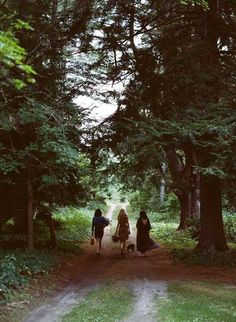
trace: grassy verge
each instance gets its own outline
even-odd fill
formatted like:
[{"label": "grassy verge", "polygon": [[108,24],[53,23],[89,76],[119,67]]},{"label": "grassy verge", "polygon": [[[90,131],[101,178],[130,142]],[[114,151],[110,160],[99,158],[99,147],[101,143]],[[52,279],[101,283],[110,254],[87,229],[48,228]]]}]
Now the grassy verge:
[{"label": "grassy verge", "polygon": [[23,285],[19,288],[13,291],[12,296],[4,304],[0,304],[0,322],[15,322],[24,321],[26,316],[35,309],[40,306],[48,304],[48,300],[54,296],[69,284],[68,283],[77,270],[78,266],[78,255],[72,254],[56,254],[56,258],[57,264],[54,270],[48,274],[40,274],[30,279],[30,283]]},{"label": "grassy verge", "polygon": [[195,244],[196,246],[196,241],[191,238],[191,235],[189,230],[177,230],[177,223],[173,222],[167,222],[161,221],[159,222],[154,222],[152,225],[152,234],[157,241],[161,244],[168,246],[168,248],[173,249],[183,249],[181,248],[189,249],[194,248]]},{"label": "grassy verge", "polygon": [[0,254],[0,304],[3,304],[12,299],[16,290],[28,284],[33,279],[43,275],[47,274],[55,267],[56,263],[55,257],[49,253],[41,252],[37,252],[11,251],[13,252],[5,251],[1,251]]},{"label": "grassy verge", "polygon": [[134,297],[130,289],[125,286],[121,284],[110,284],[90,292],[70,313],[66,315],[62,318],[62,322],[81,322],[79,321],[94,322],[102,321],[111,322],[120,321],[129,314],[132,308],[133,301]]},{"label": "grassy verge", "polygon": [[[90,234],[91,224],[91,220],[93,213],[86,209],[78,209],[71,207],[67,207],[58,210],[54,215],[58,225],[56,233],[58,244],[58,251],[54,253],[51,251],[44,250],[31,252],[22,250],[0,250],[0,321],[18,321],[14,318],[18,316],[20,310],[23,315],[27,308],[32,302],[32,296],[37,303],[36,294],[40,289],[40,299],[45,290],[39,286],[38,281],[44,286],[48,290],[50,282],[46,287],[42,281],[47,280],[47,276],[51,271],[55,269],[57,262],[56,257],[64,258],[66,252],[71,255],[81,251]],[[36,244],[42,246],[44,241],[48,239],[48,228],[43,223],[39,223],[35,234]],[[52,290],[55,287],[51,285]],[[8,313],[11,308],[11,314]],[[10,315],[10,320],[7,319]]]},{"label": "grassy verge", "polygon": [[235,267],[236,265],[236,253],[235,248],[233,251],[233,249],[225,253],[226,252],[212,252],[214,253],[207,252],[203,252],[192,249],[176,249],[172,251],[172,255],[174,259],[180,260],[186,264],[192,266],[200,265],[207,266],[217,267],[222,266]]},{"label": "grassy verge", "polygon": [[42,295],[54,287],[54,283],[51,277],[51,271],[58,267],[56,258],[52,254],[43,252],[5,251],[1,251],[0,254],[0,321],[9,322],[13,322],[20,321],[22,316],[23,316],[28,312],[30,303],[32,303],[32,296],[34,299],[33,305],[35,305],[42,300]]},{"label": "grassy verge", "polygon": [[139,217],[139,213],[138,211],[134,211],[129,203],[127,207],[127,212],[128,216],[131,221],[136,222]]},{"label": "grassy verge", "polygon": [[106,204],[102,205],[101,210],[103,215],[106,216],[107,212],[108,212],[109,208],[110,207],[108,201]]},{"label": "grassy verge", "polygon": [[76,253],[81,251],[83,247],[83,243],[89,239],[91,228],[91,224],[93,213],[87,209],[79,209],[72,207],[66,207],[60,209],[54,213],[54,219],[59,222],[60,226],[56,233],[58,248],[60,250],[71,253],[71,252]]},{"label": "grassy verge", "polygon": [[231,243],[230,246],[231,250],[226,253],[222,252],[203,252],[195,250],[197,242],[191,238],[191,231],[187,229],[183,231],[177,231],[177,224],[175,223],[158,222],[153,224],[153,228],[152,233],[154,239],[159,243],[166,246],[170,249],[173,260],[179,260],[183,262],[188,265],[195,266],[199,265],[216,267],[223,266],[236,267],[236,253],[235,244]]},{"label": "grassy verge", "polygon": [[170,285],[168,289],[168,297],[160,301],[157,298],[157,309],[159,320],[163,322],[232,322],[236,321],[236,287],[232,287],[224,285],[199,282],[183,283],[178,282]]},{"label": "grassy verge", "polygon": [[19,289],[15,291],[11,299],[8,303],[0,305],[0,322],[15,322],[24,321],[25,316],[33,309],[41,305],[47,304],[47,299],[49,295],[53,293],[53,291],[56,287],[56,282],[52,278],[50,273],[50,275],[31,280],[30,284],[23,286]]}]

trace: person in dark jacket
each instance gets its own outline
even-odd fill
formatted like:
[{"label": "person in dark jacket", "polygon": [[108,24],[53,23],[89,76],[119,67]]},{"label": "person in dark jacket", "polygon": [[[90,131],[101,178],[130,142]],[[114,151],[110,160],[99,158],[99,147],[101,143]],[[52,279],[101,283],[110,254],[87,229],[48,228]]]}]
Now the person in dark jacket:
[{"label": "person in dark jacket", "polygon": [[150,238],[149,233],[151,229],[151,227],[149,219],[145,211],[141,211],[140,213],[140,217],[138,218],[136,226],[137,230],[137,251],[144,255],[146,251],[153,249],[158,247],[158,244],[157,244]]},{"label": "person in dark jacket", "polygon": [[92,236],[94,236],[96,240],[97,254],[98,255],[102,254],[101,253],[101,250],[102,240],[104,233],[104,229],[109,223],[108,219],[102,216],[102,213],[100,209],[96,209],[92,222]]}]

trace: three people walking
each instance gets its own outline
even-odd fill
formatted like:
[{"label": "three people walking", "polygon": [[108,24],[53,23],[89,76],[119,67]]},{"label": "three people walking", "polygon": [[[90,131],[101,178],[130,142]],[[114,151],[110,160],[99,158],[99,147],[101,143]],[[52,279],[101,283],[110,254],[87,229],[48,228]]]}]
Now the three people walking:
[{"label": "three people walking", "polygon": [[[137,231],[136,244],[138,253],[139,251],[143,255],[148,251],[156,248],[160,246],[154,242],[150,237],[151,224],[147,215],[145,211],[141,211],[138,219],[136,225]],[[120,250],[122,255],[126,255],[126,244],[130,234],[130,228],[128,216],[126,213],[125,209],[121,208],[119,212],[117,219],[117,225],[115,235],[120,242]],[[102,216],[102,213],[100,209],[96,209],[92,222],[92,236],[94,236],[96,240],[97,256],[101,254],[102,243],[102,239],[104,234],[104,228],[109,225],[109,220]]]}]

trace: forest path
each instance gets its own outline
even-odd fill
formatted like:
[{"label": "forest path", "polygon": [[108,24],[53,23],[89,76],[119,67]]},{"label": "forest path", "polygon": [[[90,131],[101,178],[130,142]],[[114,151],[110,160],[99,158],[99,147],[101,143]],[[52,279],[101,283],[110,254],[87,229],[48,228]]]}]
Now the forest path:
[{"label": "forest path", "polygon": [[[113,215],[113,224],[105,229],[102,252],[102,257],[96,257],[96,247],[88,244],[84,253],[76,257],[72,270],[70,280],[65,288],[50,299],[48,304],[42,306],[33,311],[23,322],[53,322],[60,321],[60,317],[66,313],[90,291],[108,281],[117,282],[121,282],[133,290],[135,297],[134,311],[131,314],[124,322],[131,322],[136,321],[148,322],[157,321],[154,313],[153,300],[154,296],[162,297],[166,295],[166,289],[169,281],[174,280],[207,280],[212,279],[227,283],[227,277],[231,283],[233,275],[235,281],[235,270],[229,271],[227,276],[221,268],[195,267],[189,267],[181,263],[172,261],[168,250],[163,247],[149,252],[146,257],[141,257],[137,254],[132,258],[121,257],[119,247],[119,243],[114,244],[111,240],[112,233],[115,229],[117,222]],[[116,208],[125,208],[126,204],[112,204],[109,209],[107,216],[110,220]],[[135,243],[135,227],[133,222],[131,229],[131,235],[129,243]]]}]

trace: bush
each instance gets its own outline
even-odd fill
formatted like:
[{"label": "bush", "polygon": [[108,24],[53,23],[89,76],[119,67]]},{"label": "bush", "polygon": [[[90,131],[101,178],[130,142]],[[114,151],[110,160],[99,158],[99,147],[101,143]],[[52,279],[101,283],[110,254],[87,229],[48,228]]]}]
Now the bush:
[{"label": "bush", "polygon": [[138,213],[142,210],[146,210],[151,221],[157,222],[161,221],[170,222],[177,222],[179,219],[179,213],[180,211],[179,202],[175,194],[171,193],[167,194],[164,201],[163,205],[159,205],[156,200],[155,205],[155,207],[153,202],[152,206],[144,203],[145,199],[142,203],[139,199],[140,197],[138,193],[134,194],[133,193],[130,203],[131,208]]},{"label": "bush", "polygon": [[201,225],[200,224],[200,218],[194,217],[196,218],[190,218],[186,220],[186,223],[188,227],[187,230],[189,231],[191,238],[196,239],[194,240],[199,240],[200,230]]},{"label": "bush", "polygon": [[60,222],[61,228],[57,233],[58,248],[65,251],[71,251],[71,250],[75,251],[81,249],[81,243],[85,242],[90,234],[91,228],[91,223],[93,214],[86,209],[79,209],[71,207],[67,207],[60,209],[54,213],[53,218]]},{"label": "bush", "polygon": [[234,267],[236,264],[236,251],[234,250],[230,251],[226,253],[222,252],[207,253],[194,250],[180,249],[176,249],[172,251],[172,255],[174,259],[180,260],[189,265],[196,265],[211,266],[215,267],[216,266],[227,266]]},{"label": "bush", "polygon": [[12,288],[13,289],[15,289],[26,282],[27,280],[21,273],[16,264],[16,257],[13,255],[7,255],[1,260],[0,265],[0,293],[2,298],[5,298],[10,296]]},{"label": "bush", "polygon": [[47,245],[48,241],[50,241],[50,233],[48,225],[45,221],[39,220],[35,220],[34,225],[34,234],[35,242],[37,245],[38,246],[43,246]]},{"label": "bush", "polygon": [[47,274],[56,264],[55,258],[50,254],[45,253],[41,252],[19,252],[17,251],[9,253],[5,251],[1,251],[0,254],[0,303],[8,299],[12,295],[13,291],[21,286],[26,284],[33,278],[39,275]]},{"label": "bush", "polygon": [[150,182],[146,182],[143,187],[140,187],[140,189],[131,194],[130,193],[129,200],[130,204],[133,209],[137,211],[143,210],[154,211],[159,209],[159,193],[157,189],[151,185],[150,186]]},{"label": "bush", "polygon": [[103,198],[99,199],[101,200],[98,199],[92,200],[87,203],[86,208],[86,209],[83,208],[82,210],[86,212],[89,209],[93,209],[94,213],[97,208],[101,209],[103,213],[106,213],[108,209],[108,207],[105,199]]},{"label": "bush", "polygon": [[193,241],[191,237],[191,233],[188,229],[184,230],[177,230],[177,224],[175,223],[170,223],[161,222],[157,223],[153,223],[152,226],[152,234],[157,242],[168,246],[172,248],[190,248],[194,247],[195,243],[195,241]]},{"label": "bush", "polygon": [[232,242],[236,242],[236,215],[232,213],[226,212],[224,214],[224,225],[225,233],[227,240],[227,241]]},{"label": "bush", "polygon": [[179,202],[175,194],[171,193],[170,193],[166,195],[164,203],[160,207],[159,211],[158,212],[158,216],[159,220],[168,222],[171,221],[175,221],[175,222],[179,220],[179,215],[180,209]]}]

